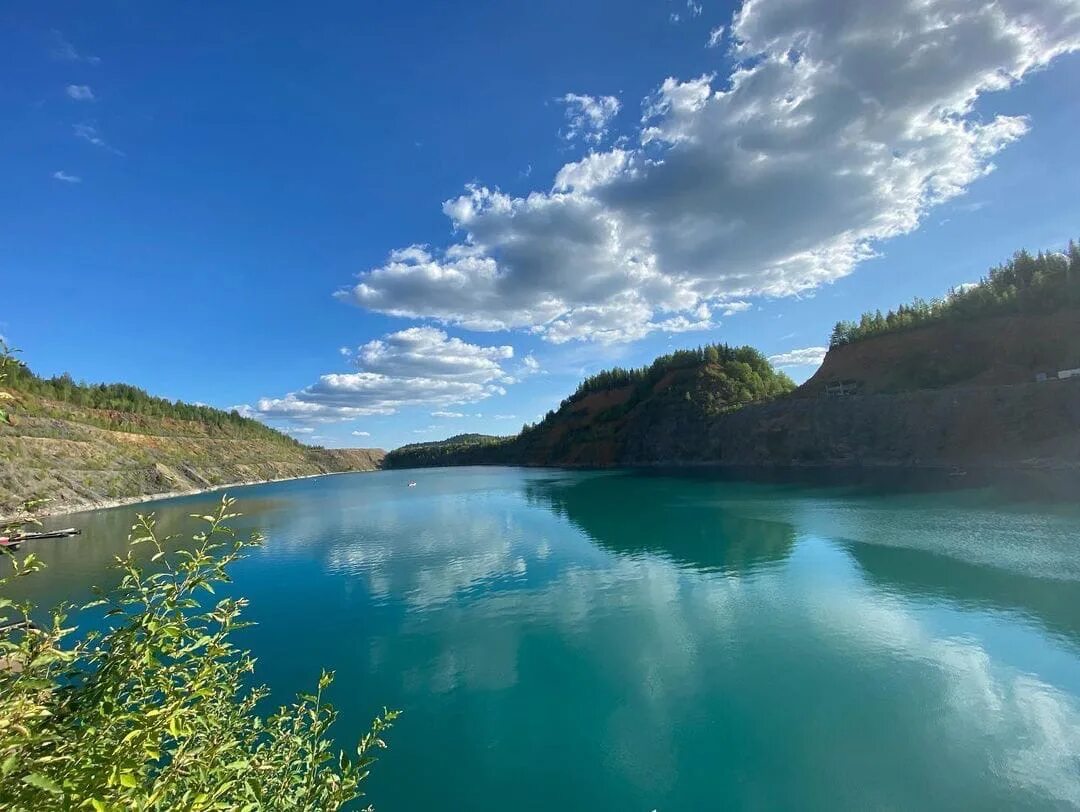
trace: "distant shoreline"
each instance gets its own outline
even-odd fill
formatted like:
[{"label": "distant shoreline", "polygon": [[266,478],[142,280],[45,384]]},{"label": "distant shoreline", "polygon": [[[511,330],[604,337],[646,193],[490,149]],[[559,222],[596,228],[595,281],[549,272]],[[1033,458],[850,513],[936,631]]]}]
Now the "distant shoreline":
[{"label": "distant shoreline", "polygon": [[[94,501],[76,505],[68,504],[47,504],[32,514],[34,518],[41,519],[63,515],[88,512],[149,502],[210,493],[240,487],[325,477],[343,474],[370,473],[374,471],[361,471],[341,471],[266,479],[260,479],[235,482],[204,488],[176,491],[170,491],[136,496]],[[0,516],[0,521],[7,521],[14,517]]]},{"label": "distant shoreline", "polygon": [[[697,473],[717,472],[739,479],[751,480],[763,476],[787,476],[802,478],[816,474],[845,478],[861,475],[913,475],[921,473],[947,480],[951,471],[961,472],[961,478],[954,481],[958,486],[986,483],[1015,477],[1025,479],[1035,476],[1061,477],[1080,482],[1080,465],[1058,461],[1040,460],[1019,464],[1013,463],[989,464],[985,462],[963,465],[898,463],[894,462],[865,462],[858,464],[816,463],[760,464],[754,465],[699,461],[645,462],[604,465],[545,464],[502,462],[478,462],[465,465],[446,465],[384,468],[365,471],[341,471],[266,479],[240,481],[204,488],[148,494],[137,496],[94,501],[76,505],[68,504],[46,505],[33,515],[41,519],[216,492],[254,485],[303,480],[347,474],[372,473],[379,470],[414,471],[478,467],[576,471],[641,471]],[[0,521],[8,521],[11,517],[0,516]]]}]

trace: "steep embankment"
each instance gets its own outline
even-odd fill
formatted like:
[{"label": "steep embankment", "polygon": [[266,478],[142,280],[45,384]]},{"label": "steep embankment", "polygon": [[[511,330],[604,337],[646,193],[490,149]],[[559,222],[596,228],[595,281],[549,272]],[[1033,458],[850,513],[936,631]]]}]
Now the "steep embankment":
[{"label": "steep embankment", "polygon": [[618,458],[619,464],[717,464],[737,466],[781,466],[785,465],[1080,468],[1080,379],[1009,386],[971,387],[838,397],[793,397],[740,409],[704,422],[685,412],[669,412],[634,434]]},{"label": "steep embankment", "polygon": [[957,386],[989,386],[1032,382],[1040,371],[1051,373],[1080,366],[1080,309],[1065,309],[1051,314],[1008,315],[977,319],[949,321],[884,334],[831,348],[820,368],[799,390],[801,396],[816,396],[824,393],[826,384],[853,380],[860,394],[889,393]]},{"label": "steep embankment", "polygon": [[464,462],[496,462],[535,465],[580,466],[714,464],[736,466],[1005,466],[1080,467],[1080,380],[991,387],[966,387],[901,393],[809,398],[791,396],[710,415],[684,396],[646,402],[618,420],[608,419],[602,409],[590,416],[584,409],[555,429],[525,442],[520,438],[488,454]]},{"label": "steep embankment", "polygon": [[[264,481],[336,472],[374,470],[380,466],[384,453],[381,449],[322,449],[307,447],[273,431],[243,436],[201,422],[161,418],[76,407],[66,403],[21,395],[16,426],[0,424],[0,515],[8,515],[27,498],[47,497],[50,510],[81,507],[166,493],[196,491],[232,483]],[[103,426],[125,426],[120,430]]]}]

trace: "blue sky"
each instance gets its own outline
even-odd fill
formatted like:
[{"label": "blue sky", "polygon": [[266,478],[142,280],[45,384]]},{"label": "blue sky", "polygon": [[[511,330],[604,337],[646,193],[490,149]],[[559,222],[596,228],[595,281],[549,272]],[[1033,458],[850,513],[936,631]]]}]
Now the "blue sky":
[{"label": "blue sky", "polygon": [[[13,2],[0,11],[0,178],[0,331],[40,373],[134,383],[156,394],[245,410],[312,443],[392,446],[467,431],[510,433],[558,403],[584,375],[613,364],[639,365],[672,348],[712,341],[753,344],[770,355],[814,359],[836,320],[971,281],[1019,247],[1050,248],[1080,234],[1080,169],[1074,139],[1080,128],[1080,5],[1076,0],[897,3],[759,0],[743,3],[576,2],[365,4],[339,2],[236,4]],[[813,373],[813,362],[787,368],[798,381]]]}]

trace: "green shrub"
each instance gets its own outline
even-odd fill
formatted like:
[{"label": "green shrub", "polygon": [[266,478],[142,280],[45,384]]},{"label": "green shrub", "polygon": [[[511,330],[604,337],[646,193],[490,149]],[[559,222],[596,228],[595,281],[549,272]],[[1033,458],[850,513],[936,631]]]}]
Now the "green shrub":
[{"label": "green shrub", "polygon": [[[301,696],[266,719],[256,711],[267,689],[245,685],[255,660],[230,642],[247,601],[230,597],[212,602],[216,584],[229,581],[227,568],[261,540],[257,534],[242,539],[229,526],[234,500],[225,497],[214,514],[197,517],[207,526],[192,537],[193,545],[177,546],[156,532],[153,516],[141,516],[132,529],[131,546],[117,564],[123,574],[120,584],[81,609],[105,614],[103,628],[76,637],[66,606],[53,611],[43,627],[31,623],[36,607],[7,597],[7,585],[42,569],[34,554],[2,553],[11,574],[0,578],[0,808],[14,812],[49,810],[333,810],[362,796],[360,789],[376,750],[385,747],[381,736],[398,715],[385,709],[359,741],[353,757],[335,749],[328,734],[337,712],[323,700],[333,674],[323,671],[314,694]],[[36,505],[28,504],[23,518],[0,525],[3,537],[34,523],[29,513]],[[146,565],[134,556],[136,545],[147,545],[152,553]],[[0,401],[0,420],[10,422],[11,396]],[[10,366],[5,348],[0,345],[0,384]]]},{"label": "green shrub", "polygon": [[[24,625],[20,632],[9,628],[0,638],[0,807],[11,810],[78,809],[180,809],[313,810],[336,809],[360,796],[360,785],[397,712],[384,711],[360,740],[353,758],[335,750],[327,733],[337,714],[322,698],[333,673],[323,672],[316,690],[264,720],[256,710],[267,689],[245,687],[246,676],[254,671],[254,659],[230,643],[246,601],[227,597],[207,608],[199,594],[214,595],[215,585],[229,580],[226,569],[260,538],[240,538],[229,528],[234,500],[224,497],[215,514],[198,517],[207,527],[193,536],[194,546],[175,549],[156,533],[153,516],[139,516],[130,543],[152,547],[151,564],[144,566],[130,549],[117,563],[124,575],[119,585],[82,609],[104,608],[107,626],[67,645],[73,634],[66,611],[56,610],[44,628],[28,628],[34,607],[0,596],[0,622]],[[7,554],[13,575],[0,580],[0,588],[41,568],[33,553],[21,558]]]}]

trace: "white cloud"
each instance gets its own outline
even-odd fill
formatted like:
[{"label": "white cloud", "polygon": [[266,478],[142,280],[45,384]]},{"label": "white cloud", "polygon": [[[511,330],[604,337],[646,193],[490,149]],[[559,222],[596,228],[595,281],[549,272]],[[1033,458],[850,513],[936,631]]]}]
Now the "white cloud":
[{"label": "white cloud", "polygon": [[96,56],[80,53],[63,35],[59,30],[51,30],[52,44],[50,51],[52,58],[64,61],[80,62],[93,65],[99,64],[101,60]]},{"label": "white cloud", "polygon": [[359,282],[339,295],[369,309],[410,318],[431,318],[477,330],[525,329],[553,342],[575,340],[626,341],[656,330],[705,328],[734,301],[799,294],[847,275],[886,239],[913,231],[931,208],[960,194],[993,168],[993,155],[1028,130],[1024,117],[975,114],[975,102],[992,91],[1003,91],[1060,54],[1080,47],[1078,0],[1002,0],[990,4],[954,0],[853,1],[838,7],[830,0],[747,0],[729,28],[737,65],[729,76],[666,80],[646,104],[637,143],[598,152],[562,167],[552,188],[517,197],[477,185],[442,206],[460,237],[444,250],[415,246],[392,252],[385,263],[360,274]]},{"label": "white cloud", "polygon": [[512,420],[517,419],[517,416],[513,414],[498,414],[494,415],[494,420]]},{"label": "white cloud", "polygon": [[818,346],[796,349],[768,357],[770,364],[780,368],[799,366],[820,366],[828,350],[827,347]]},{"label": "white cloud", "polygon": [[591,97],[593,96],[568,93],[557,100],[566,105],[565,114],[568,128],[561,134],[568,141],[581,140],[589,144],[599,144],[606,135],[610,122],[619,111],[621,106],[619,100],[613,96]]},{"label": "white cloud", "polygon": [[687,0],[687,6],[688,12],[691,17],[697,17],[701,15],[703,11],[703,6],[693,0]]},{"label": "white cloud", "polygon": [[82,182],[82,177],[70,174],[62,170],[58,170],[52,173],[51,177],[62,182],[76,184]]},{"label": "white cloud", "polygon": [[432,327],[416,327],[389,334],[360,346],[351,356],[358,371],[323,375],[315,384],[279,398],[263,398],[254,406],[235,407],[244,415],[269,420],[284,420],[312,423],[345,421],[367,416],[395,414],[401,407],[412,405],[437,407],[476,402],[497,394],[505,394],[505,387],[514,380],[500,364],[514,357],[511,346],[480,346],[450,337],[443,331]]},{"label": "white cloud", "polygon": [[73,125],[73,130],[76,137],[86,141],[93,145],[111,152],[116,155],[123,156],[124,153],[107,143],[102,137],[95,124],[85,122]]},{"label": "white cloud", "polygon": [[355,430],[351,432],[351,436],[362,437],[369,437],[371,436],[370,432],[364,431]]},{"label": "white cloud", "polygon": [[362,345],[355,353],[355,363],[367,372],[402,378],[414,377],[441,378],[466,382],[487,383],[493,381],[504,381],[507,377],[499,363],[513,357],[513,348],[509,345],[484,347],[467,343],[458,338],[450,338],[444,331],[431,327],[416,327],[400,331]]},{"label": "white cloud", "polygon": [[714,48],[719,46],[723,41],[724,34],[726,29],[724,25],[721,25],[714,28],[710,31],[707,43],[707,48]]},{"label": "white cloud", "polygon": [[466,417],[466,414],[459,412],[445,411],[439,410],[441,411],[434,411],[430,413],[432,417],[438,418],[457,419]]},{"label": "white cloud", "polygon": [[313,427],[286,427],[282,429],[282,432],[290,434],[311,434],[315,431]]},{"label": "white cloud", "polygon": [[92,101],[96,99],[91,88],[86,85],[77,85],[71,84],[66,87],[66,93],[69,98],[80,101]]}]

